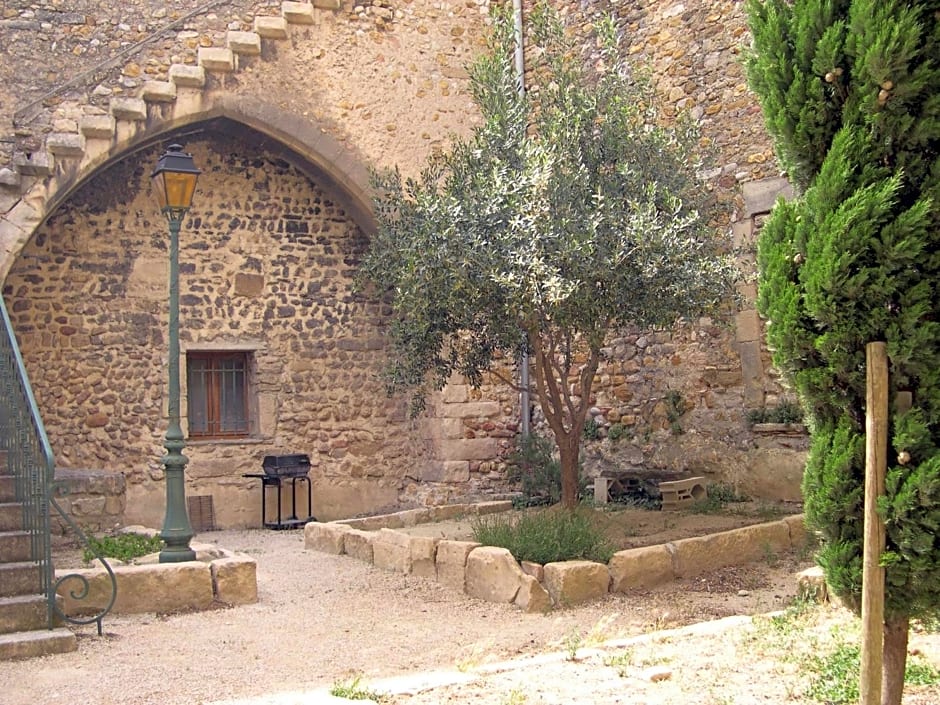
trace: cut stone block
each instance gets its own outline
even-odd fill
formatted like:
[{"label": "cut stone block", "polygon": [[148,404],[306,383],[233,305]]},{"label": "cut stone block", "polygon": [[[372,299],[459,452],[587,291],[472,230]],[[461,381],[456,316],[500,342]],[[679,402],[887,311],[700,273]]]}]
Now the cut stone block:
[{"label": "cut stone block", "polygon": [[214,47],[200,47],[198,51],[198,64],[208,71],[225,72],[229,72],[233,71],[235,67],[234,54],[232,50],[228,48]]},{"label": "cut stone block", "polygon": [[310,522],[304,528],[305,548],[316,550],[341,556],[345,551],[345,534],[352,529],[348,525],[330,523]]},{"label": "cut stone block", "polygon": [[344,546],[346,555],[367,563],[373,564],[373,549],[372,542],[374,537],[374,533],[356,529],[352,529],[344,534]]},{"label": "cut stone block", "polygon": [[436,559],[436,569],[438,582],[445,586],[463,591],[465,590],[466,566],[468,555],[481,544],[475,542],[446,540],[442,540],[437,544]]},{"label": "cut stone block", "polygon": [[53,163],[53,156],[47,152],[33,152],[28,155],[21,153],[14,154],[14,165],[17,171],[23,175],[38,176],[47,176],[52,173]]},{"label": "cut stone block", "polygon": [[248,556],[241,555],[213,560],[210,565],[215,596],[217,600],[230,605],[250,604],[258,602],[256,570],[256,562]]},{"label": "cut stone block", "polygon": [[819,603],[825,603],[828,599],[828,588],[822,567],[814,566],[798,573],[797,577],[798,595],[802,598]]},{"label": "cut stone block", "polygon": [[530,575],[524,575],[518,592],[513,603],[523,611],[529,613],[545,613],[551,611],[552,607],[552,601],[550,595],[537,579]]},{"label": "cut stone block", "polygon": [[281,11],[283,16],[289,23],[296,24],[314,24],[314,7],[312,3],[294,2],[286,1],[281,4]]},{"label": "cut stone block", "polygon": [[79,122],[79,128],[82,134],[88,139],[109,139],[113,136],[114,130],[114,118],[109,115],[95,115],[82,117]]},{"label": "cut stone block", "polygon": [[227,46],[232,52],[242,55],[259,55],[261,52],[261,37],[257,32],[234,31],[228,31],[226,37]]},{"label": "cut stone block", "polygon": [[659,545],[626,550],[615,553],[608,565],[612,580],[611,592],[625,592],[632,589],[653,587],[670,582],[675,578],[672,555],[664,545]]},{"label": "cut stone block", "polygon": [[437,577],[436,562],[436,555],[438,539],[427,537],[412,536],[410,540],[410,573],[415,576],[436,579]]},{"label": "cut stone block", "polygon": [[113,97],[110,102],[110,112],[116,119],[134,121],[145,121],[147,117],[147,108],[146,103],[143,99],[135,98]]},{"label": "cut stone block", "polygon": [[325,9],[336,10],[340,9],[342,0],[313,0],[313,5],[317,8]]},{"label": "cut stone block", "polygon": [[288,25],[287,21],[284,17],[266,16],[255,16],[254,25],[255,32],[264,38],[277,39],[285,39],[288,35],[287,29]]},{"label": "cut stone block", "polygon": [[376,567],[406,574],[411,572],[411,537],[406,534],[386,528],[381,528],[373,540],[373,563]]},{"label": "cut stone block", "polygon": [[787,526],[789,530],[791,547],[794,550],[799,550],[804,548],[809,544],[812,537],[805,524],[805,516],[802,514],[787,517],[782,520]]},{"label": "cut stone block", "polygon": [[489,546],[481,546],[471,551],[467,558],[465,591],[469,595],[486,601],[500,603],[509,603],[513,602],[526,577],[510,552],[504,548]]},{"label": "cut stone block", "polygon": [[206,82],[205,69],[201,66],[194,66],[182,64],[172,64],[168,73],[171,81],[179,87],[199,88],[203,88]]},{"label": "cut stone block", "polygon": [[528,561],[521,561],[520,566],[523,572],[528,575],[531,576],[541,583],[544,581],[544,568],[541,564]]},{"label": "cut stone block", "polygon": [[146,81],[143,85],[141,95],[146,102],[154,102],[163,103],[174,102],[177,96],[176,89],[177,84],[171,81]]},{"label": "cut stone block", "polygon": [[58,157],[81,157],[84,153],[84,142],[82,136],[76,133],[53,133],[48,136],[46,140],[46,147],[49,152]]},{"label": "cut stone block", "polygon": [[788,525],[782,521],[749,526],[709,535],[675,541],[671,544],[675,550],[675,569],[677,577],[686,578],[731,565],[738,565],[758,560],[765,560],[790,549],[790,535]]},{"label": "cut stone block", "polygon": [[770,212],[779,196],[788,200],[793,198],[794,194],[793,188],[785,178],[777,177],[742,184],[742,194],[745,204],[745,216],[749,217],[758,214]]},{"label": "cut stone block", "polygon": [[707,497],[706,482],[704,477],[693,477],[675,481],[659,483],[658,487],[662,495],[662,510],[671,510],[686,507]]},{"label": "cut stone block", "polygon": [[554,604],[561,606],[567,606],[602,597],[608,593],[610,581],[610,575],[607,565],[589,561],[578,560],[549,563],[544,566],[545,576],[545,585]]},{"label": "cut stone block", "polygon": [[[117,584],[117,595],[112,610],[116,614],[176,612],[182,610],[205,610],[212,604],[214,597],[210,564],[193,561],[188,562],[147,565],[123,566],[114,568]],[[77,600],[72,597],[73,592],[80,590],[81,584],[77,579],[63,581],[57,588],[62,599],[64,612],[69,615],[92,614],[104,608],[111,598],[111,583],[107,572],[102,568],[61,571],[56,572],[57,578],[67,574],[80,574],[88,580],[88,594],[85,600]]]}]

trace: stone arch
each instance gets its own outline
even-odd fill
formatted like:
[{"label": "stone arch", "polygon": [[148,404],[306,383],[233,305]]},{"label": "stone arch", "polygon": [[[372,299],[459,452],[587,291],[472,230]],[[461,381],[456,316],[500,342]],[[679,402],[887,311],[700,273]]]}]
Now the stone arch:
[{"label": "stone arch", "polygon": [[93,149],[87,143],[79,161],[64,159],[45,175],[38,169],[21,168],[20,172],[34,178],[17,203],[0,217],[0,281],[5,280],[17,257],[38,227],[73,193],[103,170],[137,152],[202,125],[225,121],[246,127],[273,139],[295,156],[297,166],[330,186],[341,197],[351,216],[367,236],[375,230],[375,221],[372,213],[368,169],[352,151],[333,137],[317,122],[291,114],[266,103],[234,94],[220,93],[211,100],[201,100],[193,104],[178,100],[163,116],[158,108],[145,122],[131,123],[131,129],[117,129],[108,144]]}]

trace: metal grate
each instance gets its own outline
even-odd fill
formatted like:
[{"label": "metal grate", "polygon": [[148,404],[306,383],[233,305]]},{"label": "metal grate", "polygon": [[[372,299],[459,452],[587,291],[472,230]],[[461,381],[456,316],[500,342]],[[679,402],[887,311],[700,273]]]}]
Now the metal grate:
[{"label": "metal grate", "polygon": [[213,496],[209,495],[197,495],[187,497],[188,512],[191,526],[194,532],[212,531],[216,530],[214,512]]}]

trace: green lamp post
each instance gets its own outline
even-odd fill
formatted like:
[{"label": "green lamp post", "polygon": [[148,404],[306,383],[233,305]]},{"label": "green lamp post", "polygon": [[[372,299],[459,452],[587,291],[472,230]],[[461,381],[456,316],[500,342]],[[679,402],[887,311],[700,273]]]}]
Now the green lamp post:
[{"label": "green lamp post", "polygon": [[184,471],[188,460],[182,452],[185,443],[180,421],[179,266],[179,234],[183,218],[190,208],[198,176],[201,172],[194,164],[191,154],[185,153],[179,144],[171,144],[160,158],[152,174],[152,181],[162,212],[168,220],[170,235],[169,296],[168,423],[164,445],[167,452],[161,461],[165,468],[166,502],[164,524],[160,535],[165,545],[158,558],[161,564],[194,560],[195,553],[189,545],[193,534],[185,503]]}]

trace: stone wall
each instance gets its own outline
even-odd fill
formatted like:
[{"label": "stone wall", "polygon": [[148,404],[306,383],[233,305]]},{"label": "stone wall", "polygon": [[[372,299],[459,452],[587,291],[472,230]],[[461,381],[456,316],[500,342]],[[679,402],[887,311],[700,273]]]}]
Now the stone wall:
[{"label": "stone wall", "polygon": [[[414,423],[406,418],[403,400],[387,400],[378,377],[385,355],[381,305],[364,300],[352,292],[353,271],[367,241],[346,215],[340,202],[282,157],[241,135],[229,139],[219,136],[188,144],[204,173],[199,182],[200,206],[181,228],[181,349],[252,349],[258,428],[246,441],[191,442],[187,449],[191,493],[213,495],[218,525],[257,525],[260,511],[256,482],[240,475],[260,471],[264,454],[307,453],[311,456],[317,515],[344,516],[398,503],[401,481],[422,466],[425,453]],[[153,207],[146,176],[158,153],[153,149],[117,164],[80,191],[41,228],[10,274],[5,285],[12,316],[60,466],[99,467],[122,472],[127,477],[128,521],[156,525],[162,503],[161,449],[165,410],[167,226]]]},{"label": "stone wall", "polygon": [[[124,474],[105,471],[98,471],[74,469],[59,469],[56,474],[54,497],[59,506],[83,531],[92,533],[107,532],[124,524],[126,505],[126,486]],[[75,539],[72,531],[57,512],[51,512],[52,534]]]},{"label": "stone wall", "polygon": [[[466,134],[478,120],[468,94],[465,64],[482,46],[488,1],[438,2],[427,0],[316,1],[313,5],[232,0],[199,3],[132,0],[117,7],[93,0],[5,3],[0,26],[0,163],[17,152],[16,169],[0,169],[0,253],[11,270],[3,288],[61,467],[100,467],[128,476],[128,520],[154,524],[163,502],[160,458],[165,398],[165,228],[142,182],[159,151],[148,144],[177,128],[205,171],[192,217],[183,227],[183,349],[238,344],[255,350],[259,429],[252,443],[191,445],[188,493],[214,496],[218,525],[256,525],[260,517],[257,487],[240,475],[258,470],[263,454],[307,451],[314,461],[315,513],[325,519],[405,505],[497,498],[505,493],[504,462],[520,426],[517,393],[493,380],[477,391],[455,379],[419,422],[406,419],[404,399],[387,400],[375,376],[386,353],[381,310],[351,294],[350,278],[367,233],[326,173],[272,137],[215,117],[232,104],[265,106],[252,119],[276,115],[281,134],[294,125],[330,138],[326,158],[413,173],[454,134]],[[587,443],[586,467],[592,474],[608,468],[671,468],[762,488],[755,475],[798,474],[803,449],[756,438],[745,421],[746,410],[774,404],[785,393],[773,372],[753,302],[754,281],[745,279],[740,288],[745,304],[721,320],[691,321],[673,331],[614,331],[607,362],[598,372],[592,417],[598,438]],[[716,154],[708,182],[722,211],[716,224],[747,252],[752,247],[756,220],[784,189],[756,101],[747,89],[740,55],[748,40],[742,2],[694,0],[559,0],[592,61],[592,24],[599,12],[615,11],[629,56],[650,66],[668,115],[687,109],[701,123],[704,147]],[[106,140],[130,145],[106,171],[103,161],[74,194],[69,159],[93,162]],[[205,71],[204,84],[166,81],[179,66]],[[53,209],[30,235],[31,201],[47,198]],[[43,141],[53,138],[59,150],[50,167],[37,166]],[[142,112],[115,109],[121,99],[141,97]],[[50,174],[67,195],[42,190],[43,174]],[[210,116],[192,127],[176,115],[188,112]],[[752,274],[753,256],[742,257],[742,269]],[[786,499],[799,494],[789,481]]]}]

